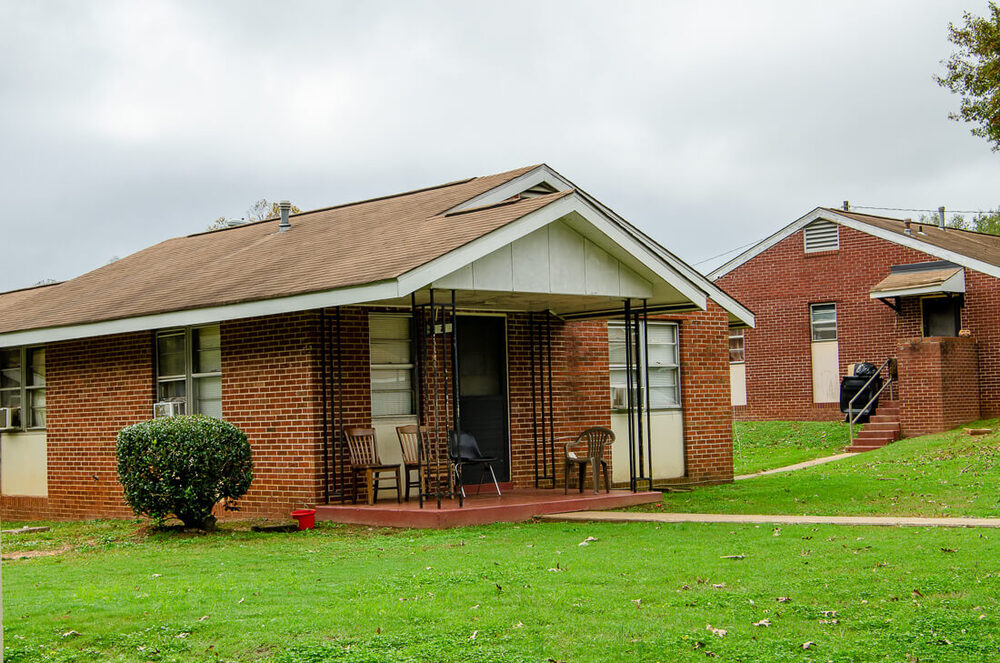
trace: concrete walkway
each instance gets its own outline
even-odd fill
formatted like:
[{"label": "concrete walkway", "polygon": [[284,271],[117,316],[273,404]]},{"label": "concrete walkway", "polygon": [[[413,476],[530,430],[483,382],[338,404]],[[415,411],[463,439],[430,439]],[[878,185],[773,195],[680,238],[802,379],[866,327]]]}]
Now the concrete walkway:
[{"label": "concrete walkway", "polygon": [[762,471],[755,473],[735,476],[734,480],[738,481],[772,474],[799,470],[840,460],[858,455],[858,453],[854,452],[852,453],[842,453],[831,456],[814,459],[791,465]]},{"label": "concrete walkway", "polygon": [[829,524],[863,526],[946,527],[971,527],[1000,528],[1000,518],[973,518],[951,517],[937,518],[923,517],[861,516],[755,515],[743,514],[655,513],[583,511],[578,512],[544,515],[538,518],[548,521],[579,522],[645,522],[668,523],[726,523],[749,524]]}]

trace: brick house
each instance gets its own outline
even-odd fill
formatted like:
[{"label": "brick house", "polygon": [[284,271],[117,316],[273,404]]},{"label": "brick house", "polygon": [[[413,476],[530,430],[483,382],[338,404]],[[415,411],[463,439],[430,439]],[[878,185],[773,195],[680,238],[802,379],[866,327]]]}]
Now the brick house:
[{"label": "brick house", "polygon": [[891,415],[898,408],[899,425],[880,417],[870,433],[872,447],[891,438],[941,431],[978,418],[1000,415],[1000,237],[842,210],[817,208],[710,273],[709,277],[755,311],[758,325],[752,330],[734,330],[730,340],[732,397],[737,419],[829,420],[843,418],[838,404],[840,379],[855,362],[867,361],[878,365],[895,358],[897,380],[882,397]]},{"label": "brick house", "polygon": [[384,462],[401,460],[394,426],[419,422],[429,429],[425,445],[438,449],[450,428],[473,431],[486,451],[499,455],[498,478],[509,486],[563,487],[556,441],[593,425],[612,426],[619,437],[609,454],[615,483],[636,488],[680,481],[729,481],[732,473],[727,340],[730,327],[753,325],[753,315],[722,290],[549,167],[542,165],[289,216],[286,205],[281,218],[171,239],[69,281],[0,295],[0,468],[1,515],[7,518],[74,518],[128,515],[116,477],[115,436],[122,427],[164,413],[202,413],[232,421],[248,434],[254,453],[256,479],[241,504],[243,515],[287,514],[289,508],[335,502],[354,491],[346,480],[343,426],[374,426]]}]

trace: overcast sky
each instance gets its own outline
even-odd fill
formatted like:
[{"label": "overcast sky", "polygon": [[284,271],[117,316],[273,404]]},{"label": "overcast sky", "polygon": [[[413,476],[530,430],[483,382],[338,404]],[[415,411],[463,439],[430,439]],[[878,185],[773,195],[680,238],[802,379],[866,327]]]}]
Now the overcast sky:
[{"label": "overcast sky", "polygon": [[0,0],[0,177],[5,209],[0,221],[0,291],[75,276],[167,238],[202,230],[218,216],[242,217],[254,199],[286,199],[309,209],[545,162],[705,272],[720,261],[699,261],[762,238],[817,206],[861,205],[914,208],[984,209],[1000,207],[1000,157],[963,125],[946,119],[959,101],[931,79],[951,51],[946,27],[966,10],[984,15],[985,0],[910,2],[490,2],[109,2],[35,2]]}]

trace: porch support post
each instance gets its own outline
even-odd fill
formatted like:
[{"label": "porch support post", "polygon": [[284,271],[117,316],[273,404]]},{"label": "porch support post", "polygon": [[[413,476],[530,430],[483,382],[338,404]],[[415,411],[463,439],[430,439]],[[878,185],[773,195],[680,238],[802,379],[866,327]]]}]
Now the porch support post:
[{"label": "porch support post", "polygon": [[[554,424],[552,350],[551,325],[552,315],[546,310],[546,350],[547,380],[549,436],[543,448],[543,462],[545,479],[552,481],[552,488],[555,488],[555,475],[556,477],[554,444],[555,438]],[[552,467],[550,472],[549,464],[551,460]]]},{"label": "porch support post", "polygon": [[635,434],[633,414],[633,359],[631,329],[632,320],[630,299],[626,299],[624,305],[626,368],[626,398],[629,462],[630,489],[636,493],[636,479]]},{"label": "porch support post", "polygon": [[337,382],[336,395],[337,421],[336,430],[334,434],[334,446],[335,450],[333,467],[334,485],[335,492],[339,492],[342,503],[346,503],[346,496],[347,492],[344,485],[343,466],[343,429],[344,423],[342,345],[342,322],[341,307],[337,306],[335,310],[336,329],[336,348]]},{"label": "porch support post", "polygon": [[649,488],[652,489],[653,481],[651,408],[651,386],[649,378],[649,372],[648,349],[649,345],[648,336],[648,307],[647,300],[644,298],[642,311],[643,325],[643,356],[647,357],[644,368],[645,370],[645,383],[646,387],[645,402],[646,421],[645,419],[647,445],[646,456],[648,467],[648,478]]},{"label": "porch support post", "polygon": [[536,392],[535,331],[534,311],[529,312],[528,321],[530,367],[531,398],[534,472],[534,482],[536,490],[539,486],[539,471],[538,426]]},{"label": "porch support post", "polygon": [[322,457],[322,476],[324,503],[328,504],[330,500],[330,478],[329,474],[330,460],[330,437],[329,432],[330,397],[328,369],[328,323],[325,307],[320,312],[320,338],[322,409],[322,442],[323,446]]},{"label": "porch support post", "polygon": [[[424,495],[425,450],[422,430],[424,424],[423,381],[424,359],[423,322],[422,311],[418,311],[415,291],[411,295],[411,337],[416,345],[413,350],[415,411],[417,420],[418,500],[419,508],[423,509]],[[405,480],[409,481],[408,475]]]}]

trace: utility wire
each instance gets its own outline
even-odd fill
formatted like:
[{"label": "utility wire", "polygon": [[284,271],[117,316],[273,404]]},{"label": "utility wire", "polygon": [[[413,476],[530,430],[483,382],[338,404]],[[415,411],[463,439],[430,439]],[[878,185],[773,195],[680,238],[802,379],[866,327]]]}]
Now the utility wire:
[{"label": "utility wire", "polygon": [[[919,212],[928,212],[939,213],[938,209],[901,208],[869,206],[864,206],[851,204],[849,211],[855,209],[866,209],[892,211]],[[987,213],[992,210],[952,210],[946,208],[946,213],[979,214]]]},{"label": "utility wire", "polygon": [[693,267],[727,255],[732,253],[749,247],[754,245],[758,243],[758,241],[753,241],[720,254],[692,263]]}]

